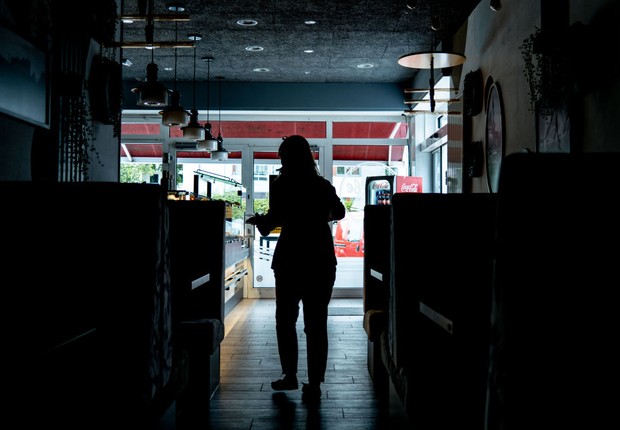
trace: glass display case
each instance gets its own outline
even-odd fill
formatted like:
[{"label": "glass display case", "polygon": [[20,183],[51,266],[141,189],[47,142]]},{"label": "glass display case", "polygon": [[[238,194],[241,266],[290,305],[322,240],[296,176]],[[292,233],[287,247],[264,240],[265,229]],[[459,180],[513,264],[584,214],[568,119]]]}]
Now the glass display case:
[{"label": "glass display case", "polygon": [[227,308],[232,308],[242,297],[245,278],[248,272],[249,242],[250,238],[245,235],[244,223],[245,201],[245,195],[246,191],[242,184],[233,179],[216,173],[199,169],[194,172],[194,190],[190,195],[190,199],[207,200],[223,200],[226,204],[226,211],[225,220],[226,226],[224,250],[225,284],[225,300]]}]

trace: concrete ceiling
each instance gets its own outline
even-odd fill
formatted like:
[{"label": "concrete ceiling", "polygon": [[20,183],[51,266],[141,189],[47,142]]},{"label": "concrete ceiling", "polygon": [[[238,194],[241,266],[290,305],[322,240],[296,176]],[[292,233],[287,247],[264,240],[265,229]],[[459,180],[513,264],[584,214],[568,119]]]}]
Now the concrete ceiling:
[{"label": "concrete ceiling", "polygon": [[[202,57],[212,57],[210,64],[210,78],[213,83],[219,75],[227,82],[350,83],[391,83],[406,84],[416,74],[416,69],[408,69],[396,63],[399,57],[410,52],[431,50],[432,45],[450,37],[461,27],[480,0],[187,0],[175,3],[183,5],[190,19],[186,22],[154,21],[153,37],[155,41],[188,41],[188,34],[200,34],[203,38],[195,44],[197,81],[207,81],[207,63]],[[169,48],[150,50],[142,48],[124,48],[121,55],[133,65],[123,68],[123,80],[137,82],[146,80],[146,65],[153,60],[159,66],[158,79],[162,81],[174,81],[175,49]],[[168,8],[172,1],[165,0],[124,0],[122,14],[148,13],[150,1],[153,14],[174,14]],[[180,81],[194,81],[194,49],[177,48],[176,53],[176,78]],[[122,24],[122,42],[146,42],[145,21],[136,21],[131,24]],[[437,31],[431,30],[431,13],[439,17],[441,28]],[[255,20],[257,25],[242,27],[236,23],[240,20]],[[247,47],[263,47],[262,51],[248,50]],[[315,20],[315,25],[304,24],[305,20]],[[264,68],[270,71],[256,72],[254,68]],[[357,65],[373,65],[368,68],[361,68]],[[304,53],[305,49],[313,49],[313,53]],[[412,10],[407,4],[415,6]]]}]

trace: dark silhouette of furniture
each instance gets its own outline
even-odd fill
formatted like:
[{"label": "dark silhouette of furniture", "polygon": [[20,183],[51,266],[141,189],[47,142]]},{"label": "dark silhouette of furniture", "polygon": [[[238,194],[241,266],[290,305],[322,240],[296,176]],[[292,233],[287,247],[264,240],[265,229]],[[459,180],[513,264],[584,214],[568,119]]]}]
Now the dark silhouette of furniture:
[{"label": "dark silhouette of furniture", "polygon": [[620,241],[620,213],[617,175],[620,158],[618,153],[555,154],[549,153],[519,153],[507,156],[503,161],[498,193],[497,251],[489,389],[489,409],[486,428],[490,430],[528,428],[603,428],[616,420],[618,371],[620,356],[616,343],[619,327],[615,294],[618,272],[618,245]]},{"label": "dark silhouette of furniture", "polygon": [[171,337],[172,333],[167,233],[167,210],[160,186],[143,184],[86,183],[4,182],[0,186],[4,202],[0,217],[0,224],[4,226],[3,243],[5,250],[2,260],[4,317],[2,331],[5,371],[3,386],[5,395],[4,407],[25,426],[60,425],[64,428],[109,428],[121,421],[136,428],[158,416],[169,405],[167,392],[173,368]]},{"label": "dark silhouette of furniture", "polygon": [[172,314],[175,354],[187,364],[187,385],[180,394],[177,404],[179,409],[197,404],[204,408],[219,385],[220,379],[220,344],[224,338],[224,261],[225,219],[226,207],[223,201],[169,201],[170,224],[171,281],[173,310]]},{"label": "dark silhouette of furniture", "polygon": [[396,193],[392,200],[392,277],[390,295],[387,351],[384,355],[389,358],[387,364],[391,385],[390,395],[399,401],[410,424],[415,428],[433,429],[460,428],[483,428],[485,411],[490,329],[490,316],[493,269],[496,195],[484,194],[432,194]]},{"label": "dark silhouette of furniture", "polygon": [[390,294],[391,270],[391,205],[366,205],[364,209],[364,240],[363,305],[364,315],[363,326],[368,337],[367,352],[367,366],[376,388],[382,399],[388,398],[388,376],[385,363],[382,358],[382,336],[385,343],[388,330],[388,317]]}]

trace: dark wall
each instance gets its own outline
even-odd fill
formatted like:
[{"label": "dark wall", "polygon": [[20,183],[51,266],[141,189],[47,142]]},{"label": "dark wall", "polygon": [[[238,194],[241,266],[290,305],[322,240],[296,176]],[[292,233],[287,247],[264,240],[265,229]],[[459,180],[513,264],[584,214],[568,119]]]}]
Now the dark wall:
[{"label": "dark wall", "polygon": [[[338,83],[221,83],[222,96],[221,103],[222,110],[298,110],[321,111],[397,111],[404,109],[402,87],[396,84]],[[207,109],[207,82],[197,82],[196,87],[196,107],[200,110]],[[136,95],[130,91],[135,84],[125,83],[123,109],[143,109],[136,106]],[[209,108],[213,110],[219,107],[217,83],[211,82]],[[182,94],[192,94],[191,82],[178,82],[177,87]],[[181,100],[181,105],[187,105],[191,102],[190,98]],[[173,82],[162,81],[168,88],[172,88]]]},{"label": "dark wall", "polygon": [[[114,36],[114,20],[110,21],[110,17],[116,14],[116,2],[112,0],[102,0],[89,5],[89,11],[77,20],[72,20],[76,13],[84,7],[85,3],[74,0],[55,1],[43,0],[8,1],[0,0],[0,25],[11,38],[16,38],[46,55],[48,121],[44,124],[34,123],[26,117],[19,117],[7,111],[0,113],[0,146],[4,154],[0,165],[0,180],[19,181],[118,181],[120,164],[119,157],[119,136],[113,131],[114,125],[101,122],[89,115],[83,120],[88,137],[87,147],[85,152],[88,171],[86,175],[67,175],[73,168],[69,150],[61,137],[75,133],[76,123],[62,124],[61,118],[67,118],[66,111],[69,105],[76,100],[76,92],[87,105],[90,115],[89,73],[95,57],[100,49],[100,42]],[[6,83],[7,75],[0,73],[0,79],[5,86],[16,85],[13,81]]]}]

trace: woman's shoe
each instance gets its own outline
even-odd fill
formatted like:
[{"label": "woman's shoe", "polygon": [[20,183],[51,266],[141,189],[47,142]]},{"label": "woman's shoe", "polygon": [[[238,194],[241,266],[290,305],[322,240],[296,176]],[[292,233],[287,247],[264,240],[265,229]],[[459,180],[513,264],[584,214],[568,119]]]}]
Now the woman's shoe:
[{"label": "woman's shoe", "polygon": [[296,377],[291,377],[285,376],[284,378],[274,381],[271,384],[272,389],[277,391],[292,390],[298,390],[298,382]]},{"label": "woman's shoe", "polygon": [[316,384],[310,384],[302,383],[302,400],[304,403],[311,404],[320,402],[321,394],[320,385]]}]

